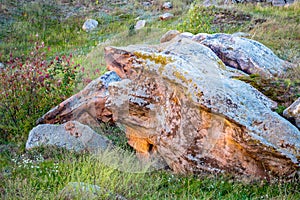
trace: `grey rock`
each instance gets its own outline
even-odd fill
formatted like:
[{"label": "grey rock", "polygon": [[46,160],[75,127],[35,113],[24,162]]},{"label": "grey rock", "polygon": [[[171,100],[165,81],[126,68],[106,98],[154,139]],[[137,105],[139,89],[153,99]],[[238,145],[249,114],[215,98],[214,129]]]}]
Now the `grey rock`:
[{"label": "grey rock", "polygon": [[137,21],[137,22],[135,26],[135,29],[138,30],[144,28],[146,24],[146,20],[141,20]]},{"label": "grey rock", "polygon": [[171,2],[165,2],[162,6],[163,9],[168,10],[173,8],[173,6]]},{"label": "grey rock", "polygon": [[159,16],[160,20],[168,20],[173,18],[175,16],[173,14],[169,13],[165,13]]},{"label": "grey rock", "polygon": [[93,19],[89,19],[85,21],[82,27],[83,30],[87,32],[91,31],[96,28],[97,28],[98,24],[98,21],[97,21]]},{"label": "grey rock", "polygon": [[113,144],[105,137],[100,135],[91,129],[91,128],[76,121],[69,121],[66,123],[61,125],[45,124],[39,125],[31,130],[29,134],[29,137],[26,143],[26,148],[27,150],[31,149],[35,147],[52,145],[70,150],[73,150],[77,152],[84,151],[84,150],[92,153],[96,153],[100,150],[104,150],[110,147]]},{"label": "grey rock", "polygon": [[92,199],[98,199],[104,196],[108,196],[110,200],[111,199],[122,200],[126,200],[126,198],[118,194],[114,194],[107,190],[103,189],[97,185],[88,184],[83,182],[71,182],[61,190],[59,194],[60,199],[87,199],[85,200]]},{"label": "grey rock", "polygon": [[284,75],[286,71],[294,66],[290,63],[279,58],[268,48],[262,44],[256,41],[247,38],[239,37],[233,35],[220,33],[214,34],[199,33],[193,37],[193,40],[198,42],[208,47],[227,65],[234,68],[239,69],[243,71],[248,74],[258,74],[266,78],[279,77]]},{"label": "grey rock", "polygon": [[296,126],[300,129],[300,98],[298,98],[295,102],[286,109],[284,110],[283,115],[287,118],[295,121]]}]

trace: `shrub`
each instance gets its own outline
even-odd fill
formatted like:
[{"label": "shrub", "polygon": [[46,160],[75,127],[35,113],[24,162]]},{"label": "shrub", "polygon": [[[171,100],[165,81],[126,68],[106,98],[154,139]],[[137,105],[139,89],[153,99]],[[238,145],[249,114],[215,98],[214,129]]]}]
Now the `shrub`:
[{"label": "shrub", "polygon": [[192,33],[195,34],[202,32],[205,33],[212,33],[216,32],[216,30],[214,31],[212,27],[212,25],[214,18],[213,12],[213,8],[206,8],[200,5],[196,5],[192,4],[183,22],[178,25],[177,29],[183,32],[187,31]]},{"label": "shrub", "polygon": [[20,58],[14,58],[11,52],[9,60],[4,67],[0,69],[0,132],[2,132],[0,139],[0,143],[7,141],[20,141],[24,140],[30,130],[35,124],[35,122],[38,118],[52,107],[65,99],[71,95],[76,84],[75,80],[78,66],[73,64],[71,61],[72,55],[66,56],[58,56],[53,59],[47,59],[47,54],[50,50],[50,48],[45,47],[44,43],[36,42],[34,47],[27,57],[23,56]]}]

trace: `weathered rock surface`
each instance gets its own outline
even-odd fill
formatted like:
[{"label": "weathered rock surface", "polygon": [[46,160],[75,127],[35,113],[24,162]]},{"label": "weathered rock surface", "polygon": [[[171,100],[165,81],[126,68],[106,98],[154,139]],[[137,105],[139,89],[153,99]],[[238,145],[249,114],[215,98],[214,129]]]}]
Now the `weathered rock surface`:
[{"label": "weathered rock surface", "polygon": [[108,148],[112,144],[107,138],[96,133],[91,128],[76,121],[68,121],[67,123],[60,125],[45,124],[39,125],[31,130],[29,136],[28,140],[26,144],[26,149],[30,149],[35,147],[52,145],[65,148],[69,150],[74,150],[78,152],[85,150],[92,153],[96,153],[100,150],[104,150]]},{"label": "weathered rock surface", "polygon": [[98,24],[98,21],[97,21],[93,19],[87,19],[84,23],[82,27],[83,30],[88,32],[93,30],[93,29],[97,28]]},{"label": "weathered rock surface", "polygon": [[[300,151],[300,135],[299,130],[271,109],[277,105],[251,86],[233,78],[234,73],[226,67],[214,52],[204,45],[182,36],[178,35],[172,40],[156,46],[131,46],[119,48],[113,47],[106,47],[106,60],[108,69],[115,72],[122,80],[113,75],[113,81],[107,81],[99,86],[95,84],[99,89],[92,90],[92,84],[78,94],[63,102],[61,106],[50,111],[39,121],[49,123],[75,119],[79,116],[69,113],[97,112],[91,116],[98,121],[117,121],[125,126],[129,144],[144,158],[162,157],[173,170],[180,173],[225,172],[263,178],[277,176],[287,177],[299,169]],[[89,101],[102,106],[96,107],[89,107]],[[257,45],[257,50],[262,47]]]},{"label": "weathered rock surface", "polygon": [[262,76],[267,78],[283,76],[288,69],[293,67],[292,64],[277,57],[270,49],[258,42],[250,39],[228,34],[209,34],[201,33],[194,36],[193,40],[198,42],[208,47],[227,65],[231,67],[239,69],[249,74],[258,74]]},{"label": "weathered rock surface", "polygon": [[300,129],[300,98],[298,98],[295,102],[286,109],[284,110],[283,115],[287,118],[291,120],[295,121],[296,126]]},{"label": "weathered rock surface", "polygon": [[[130,144],[141,154],[145,156],[160,154],[172,169],[178,172],[215,171],[224,171],[264,177],[271,175],[278,175],[283,176],[292,174],[299,167],[300,145],[300,134],[297,128],[271,110],[273,103],[259,92],[250,86],[242,82],[231,78],[231,72],[227,71],[223,63],[209,48],[185,38],[175,39],[169,43],[150,48],[145,46],[131,46],[124,48],[106,48],[106,55],[110,58],[123,51],[124,57],[120,56],[114,61],[120,66],[126,66],[127,71],[118,75],[127,78],[119,82],[111,83],[108,107],[112,110],[114,119],[127,126],[127,135]],[[110,61],[109,65],[114,63]]]}]

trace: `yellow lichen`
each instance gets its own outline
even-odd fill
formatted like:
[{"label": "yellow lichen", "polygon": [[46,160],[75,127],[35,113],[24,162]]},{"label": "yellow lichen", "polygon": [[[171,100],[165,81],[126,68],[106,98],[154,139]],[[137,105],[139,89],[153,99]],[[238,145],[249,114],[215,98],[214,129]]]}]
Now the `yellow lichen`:
[{"label": "yellow lichen", "polygon": [[184,75],[177,71],[174,71],[173,74],[175,77],[179,79],[185,83],[186,83],[189,84],[187,83],[192,83],[192,79],[187,79]]},{"label": "yellow lichen", "polygon": [[138,58],[144,59],[145,60],[147,59],[156,63],[157,64],[165,65],[171,62],[173,62],[172,58],[170,57],[165,56],[158,54],[153,53],[149,54],[138,52],[134,52],[134,55]]},{"label": "yellow lichen", "polygon": [[226,68],[226,67],[222,60],[220,59],[218,59],[217,62],[221,69],[225,70]]}]

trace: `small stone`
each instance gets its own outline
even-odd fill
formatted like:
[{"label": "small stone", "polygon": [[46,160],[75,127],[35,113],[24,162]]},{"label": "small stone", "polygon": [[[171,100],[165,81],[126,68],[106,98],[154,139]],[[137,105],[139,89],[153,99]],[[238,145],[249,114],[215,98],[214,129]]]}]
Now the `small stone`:
[{"label": "small stone", "polygon": [[171,2],[166,2],[162,5],[162,9],[168,10],[173,8],[173,6]]},{"label": "small stone", "polygon": [[93,19],[89,19],[85,21],[82,27],[83,30],[87,32],[91,31],[96,28],[97,28],[98,24],[98,21],[97,21]]},{"label": "small stone", "polygon": [[168,20],[174,17],[174,15],[170,13],[165,13],[159,16],[160,20]]},{"label": "small stone", "polygon": [[141,20],[137,21],[137,22],[135,26],[135,30],[138,30],[143,28],[143,26],[144,28],[146,24],[146,20]]}]

